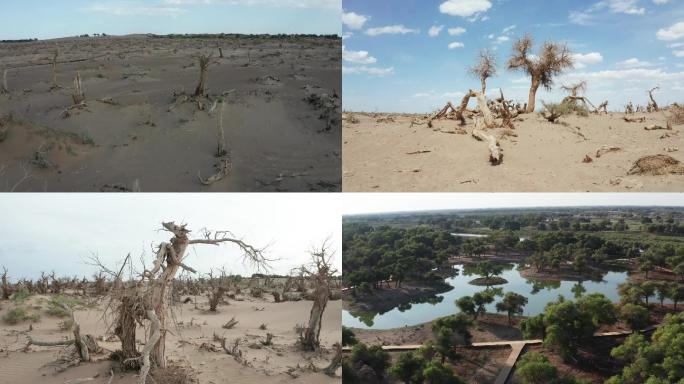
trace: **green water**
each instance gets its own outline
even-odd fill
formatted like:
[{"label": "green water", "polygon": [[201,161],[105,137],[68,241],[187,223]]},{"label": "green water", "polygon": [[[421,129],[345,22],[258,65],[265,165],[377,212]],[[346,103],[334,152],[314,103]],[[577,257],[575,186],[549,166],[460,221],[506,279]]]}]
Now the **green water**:
[{"label": "green water", "polygon": [[[462,265],[455,265],[461,273],[456,276],[446,279],[447,283],[453,287],[450,291],[437,295],[426,302],[402,305],[382,314],[365,313],[352,315],[349,311],[344,310],[342,319],[344,326],[368,329],[387,329],[424,323],[439,317],[455,314],[458,310],[453,301],[463,296],[471,295],[486,288],[467,283],[478,276],[464,275]],[[526,279],[519,274],[516,264],[510,264],[501,276],[509,282],[495,287],[507,292],[511,291],[528,297],[528,303],[524,309],[524,315],[529,316],[541,313],[548,302],[556,300],[560,294],[569,299],[574,299],[573,287],[579,282],[562,280],[554,281],[535,281]],[[586,289],[585,294],[592,293],[601,293],[613,301],[619,301],[617,286],[627,280],[627,272],[608,271],[599,281],[585,281],[580,284]],[[495,302],[487,306],[488,312],[496,312]]]}]

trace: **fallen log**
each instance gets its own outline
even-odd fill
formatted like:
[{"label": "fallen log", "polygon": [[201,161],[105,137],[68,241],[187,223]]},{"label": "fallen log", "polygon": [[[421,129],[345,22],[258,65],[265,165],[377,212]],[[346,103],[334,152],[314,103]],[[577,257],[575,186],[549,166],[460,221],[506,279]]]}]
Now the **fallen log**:
[{"label": "fallen log", "polygon": [[666,125],[666,127],[663,127],[655,124],[644,127],[644,129],[648,131],[655,130],[672,130],[672,127],[670,122],[668,121]]},{"label": "fallen log", "polygon": [[623,120],[627,122],[637,123],[641,123],[645,122],[646,118],[645,117],[635,118],[623,117]]},{"label": "fallen log", "polygon": [[472,132],[472,136],[479,141],[483,141],[487,143],[490,152],[489,161],[491,165],[498,165],[502,163],[503,157],[503,153],[496,138],[494,136],[487,133],[483,130],[479,128],[475,128]]}]

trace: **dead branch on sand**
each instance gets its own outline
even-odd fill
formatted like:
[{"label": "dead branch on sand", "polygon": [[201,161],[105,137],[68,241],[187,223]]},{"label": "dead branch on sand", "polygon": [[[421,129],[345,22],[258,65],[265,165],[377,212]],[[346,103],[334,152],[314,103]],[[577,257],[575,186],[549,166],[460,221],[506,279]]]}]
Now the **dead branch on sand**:
[{"label": "dead branch on sand", "polygon": [[621,151],[623,149],[620,147],[604,145],[597,149],[596,154],[596,158],[600,158],[601,156],[606,154],[608,153]]},{"label": "dead branch on sand", "polygon": [[644,127],[644,130],[650,131],[653,130],[672,130],[671,122],[668,120],[666,124],[666,127],[664,127],[657,125],[654,124]]},{"label": "dead branch on sand", "polygon": [[331,362],[323,371],[326,375],[330,376],[334,376],[337,369],[340,367],[342,358],[342,348],[340,343],[335,343],[333,347],[335,350],[335,354]]},{"label": "dead branch on sand", "polygon": [[217,148],[216,157],[221,158],[227,154],[225,140],[225,136],[223,126],[223,113],[225,104],[223,98],[219,98],[218,103],[219,103],[217,121]]},{"label": "dead branch on sand", "polygon": [[623,117],[623,120],[627,122],[637,123],[641,123],[645,122],[646,118],[645,117],[635,118]]},{"label": "dead branch on sand", "polygon": [[488,134],[482,129],[478,127],[482,125],[479,118],[476,121],[476,128],[472,132],[472,136],[479,141],[484,141],[488,144],[489,152],[490,152],[489,161],[491,165],[498,165],[502,163],[503,157],[503,152],[499,145],[497,139],[492,135]]},{"label": "dead branch on sand", "polygon": [[220,158],[218,163],[214,166],[218,171],[213,175],[207,178],[208,179],[203,179],[200,172],[198,170],[198,178],[201,184],[208,186],[213,184],[223,179],[229,175],[231,170],[232,165],[230,159],[227,155]]}]

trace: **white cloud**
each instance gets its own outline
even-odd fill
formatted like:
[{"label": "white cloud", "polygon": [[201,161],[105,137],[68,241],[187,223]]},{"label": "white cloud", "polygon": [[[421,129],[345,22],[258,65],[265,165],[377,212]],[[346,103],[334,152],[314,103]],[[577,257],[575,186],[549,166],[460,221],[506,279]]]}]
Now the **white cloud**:
[{"label": "white cloud", "polygon": [[369,55],[369,52],[361,50],[362,51],[351,51],[347,50],[343,44],[342,51],[342,56],[343,60],[349,62],[359,64],[373,64],[377,62],[377,59]]},{"label": "white cloud", "polygon": [[457,27],[453,28],[449,28],[448,30],[448,34],[451,36],[456,36],[461,35],[466,32],[466,29],[461,27]]},{"label": "white cloud", "polygon": [[364,25],[370,18],[366,16],[354,13],[355,12],[342,12],[342,23],[346,26],[351,29],[356,30],[362,29]]},{"label": "white cloud", "polygon": [[429,28],[428,35],[431,37],[435,37],[439,35],[443,29],[445,27],[442,25],[438,25],[440,26],[433,26]]},{"label": "white cloud", "polygon": [[449,50],[450,49],[453,49],[460,48],[464,47],[464,44],[461,42],[453,42],[448,45]]},{"label": "white cloud", "polygon": [[187,12],[188,10],[181,8],[163,5],[164,4],[148,4],[136,1],[111,1],[107,2],[94,3],[85,8],[86,10],[92,12],[104,13],[116,16],[168,16],[175,17]]},{"label": "white cloud", "polygon": [[678,22],[670,27],[658,30],[656,35],[658,39],[668,41],[677,40],[684,37],[684,22]]},{"label": "white cloud", "polygon": [[593,23],[597,13],[606,10],[612,13],[620,13],[634,15],[641,15],[645,14],[645,7],[638,7],[638,5],[640,0],[603,0],[595,3],[584,10],[580,11],[570,11],[568,16],[569,22],[580,25],[589,25]]},{"label": "white cloud", "polygon": [[506,27],[502,30],[502,34],[506,34],[510,32],[518,26],[516,25],[513,25]]},{"label": "white cloud", "polygon": [[684,43],[671,43],[673,44],[668,44],[668,48],[677,48],[684,47]]},{"label": "white cloud", "polygon": [[498,36],[496,40],[497,43],[502,43],[510,40],[508,36]]},{"label": "white cloud", "polygon": [[636,58],[631,58],[624,61],[618,62],[617,65],[621,67],[631,68],[644,67],[653,66],[654,64],[650,62],[646,61],[642,61]]},{"label": "white cloud", "polygon": [[601,63],[604,60],[601,54],[597,52],[592,52],[585,54],[578,53],[572,55],[575,62],[575,68],[579,69],[584,68],[588,65],[592,65]]},{"label": "white cloud", "polygon": [[362,74],[366,74],[372,76],[376,76],[381,77],[390,75],[394,74],[394,67],[384,68],[363,66],[359,66],[349,67],[343,66],[342,70],[343,74],[351,75]]},{"label": "white cloud", "polygon": [[654,4],[659,5],[660,5],[668,3],[669,0],[652,0]]},{"label": "white cloud", "polygon": [[675,50],[677,51],[673,51],[673,55],[680,58],[684,57],[684,50]]},{"label": "white cloud", "polygon": [[609,7],[612,12],[617,13],[633,14],[638,15],[642,15],[646,12],[644,7],[638,8],[637,5],[640,0],[604,0],[604,2],[607,2]]},{"label": "white cloud", "polygon": [[411,29],[407,28],[403,25],[391,25],[393,26],[388,26],[372,28],[369,29],[365,32],[370,36],[376,36],[384,34],[400,34],[417,33],[421,32],[417,29]]},{"label": "white cloud", "polygon": [[475,15],[482,12],[485,12],[491,8],[492,4],[489,0],[447,0],[440,5],[439,8],[440,12],[446,14],[453,16],[468,17]]},{"label": "white cloud", "polygon": [[341,2],[338,0],[163,0],[164,3],[176,5],[195,4],[203,4],[207,5],[212,4],[222,4],[248,6],[262,6],[285,7],[308,8],[328,8],[341,9]]},{"label": "white cloud", "polygon": [[342,35],[342,39],[345,40],[352,37],[354,35],[353,32],[344,32]]}]

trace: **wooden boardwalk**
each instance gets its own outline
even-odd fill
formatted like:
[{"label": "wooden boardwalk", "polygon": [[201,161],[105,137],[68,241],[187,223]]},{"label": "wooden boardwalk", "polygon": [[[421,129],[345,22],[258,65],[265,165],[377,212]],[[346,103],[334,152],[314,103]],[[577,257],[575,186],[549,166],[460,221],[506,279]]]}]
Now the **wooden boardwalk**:
[{"label": "wooden boardwalk", "polygon": [[[510,346],[511,352],[493,384],[505,384],[508,380],[515,365],[522,352],[527,345],[534,345],[543,343],[542,339],[529,339],[527,340],[511,340],[487,342],[477,342],[464,347],[480,348],[484,348],[504,346]],[[390,352],[405,352],[419,349],[423,344],[410,344],[408,345],[383,345],[382,350]],[[613,332],[607,332],[593,335],[595,337],[606,337],[625,336],[632,333],[628,331],[617,331]],[[639,332],[649,332],[657,328],[660,325],[653,325]],[[351,347],[343,347],[343,352],[351,352]]]}]

